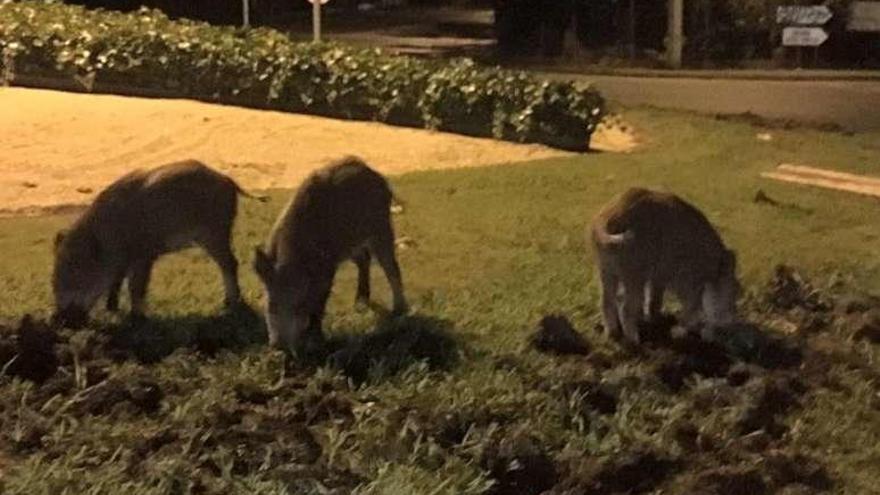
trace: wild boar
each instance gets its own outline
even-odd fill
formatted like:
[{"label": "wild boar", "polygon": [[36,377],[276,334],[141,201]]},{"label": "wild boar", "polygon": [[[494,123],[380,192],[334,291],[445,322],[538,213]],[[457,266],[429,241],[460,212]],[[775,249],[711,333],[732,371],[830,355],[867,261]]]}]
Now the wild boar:
[{"label": "wild boar", "polygon": [[[640,342],[638,324],[646,318],[654,319],[660,316],[665,289],[670,289],[683,304],[683,327],[691,329],[700,322],[708,333],[712,327],[733,323],[736,319],[736,301],[741,290],[736,275],[736,254],[726,247],[719,235],[706,218],[699,210],[676,195],[639,188],[631,188],[607,204],[591,223],[590,236],[598,261],[602,291],[602,311],[606,329],[612,337],[619,338],[622,332],[634,345]],[[648,302],[645,306],[646,291]]]},{"label": "wild boar", "polygon": [[390,212],[392,193],[386,180],[357,157],[348,156],[316,171],[305,180],[272,229],[268,246],[255,248],[254,269],[265,286],[267,297],[266,316],[270,345],[304,356],[323,350],[322,321],[335,274],[340,263],[351,258],[358,267],[357,303],[367,303],[370,296],[369,270],[372,256],[376,257],[388,280],[393,294],[393,313],[400,314],[407,310],[400,270],[395,254],[394,232]]},{"label": "wild boar", "polygon": [[55,262],[52,282],[55,300],[55,321],[73,327],[83,326],[90,310],[101,296],[107,294],[107,310],[118,310],[118,293],[123,282],[127,277],[133,315],[143,315],[147,288],[153,263],[162,255],[196,245],[206,250],[222,271],[226,305],[233,306],[241,299],[237,275],[237,260],[230,247],[231,232],[237,209],[237,194],[254,197],[246,193],[230,178],[197,161],[189,160],[169,164],[150,170],[137,170],[122,177],[98,194],[94,202],[70,228],[59,232],[55,240]]}]

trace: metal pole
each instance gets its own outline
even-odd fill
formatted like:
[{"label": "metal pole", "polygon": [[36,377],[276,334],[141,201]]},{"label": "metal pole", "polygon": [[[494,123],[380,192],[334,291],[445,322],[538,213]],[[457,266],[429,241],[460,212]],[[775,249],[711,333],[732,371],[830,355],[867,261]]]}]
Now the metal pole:
[{"label": "metal pole", "polygon": [[242,0],[243,25],[244,27],[248,27],[250,26],[249,15],[250,15],[249,8],[249,0]]},{"label": "metal pole", "polygon": [[683,0],[668,0],[668,22],[667,47],[667,63],[672,68],[680,68],[682,63],[683,35]]},{"label": "metal pole", "polygon": [[313,42],[321,42],[321,0],[311,0],[313,5]]}]

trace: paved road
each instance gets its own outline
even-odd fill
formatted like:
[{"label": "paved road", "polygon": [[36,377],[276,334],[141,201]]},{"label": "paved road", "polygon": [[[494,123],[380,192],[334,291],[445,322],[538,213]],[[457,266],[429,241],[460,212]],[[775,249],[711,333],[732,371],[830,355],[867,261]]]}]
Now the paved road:
[{"label": "paved road", "polygon": [[[627,105],[643,105],[690,110],[708,113],[734,113],[751,112],[768,118],[786,118],[819,123],[836,123],[850,131],[880,131],[880,81],[789,81],[678,79],[642,77],[626,77],[593,75],[576,77],[595,82],[596,86],[608,99]],[[572,79],[572,75],[554,75],[559,78]]]}]

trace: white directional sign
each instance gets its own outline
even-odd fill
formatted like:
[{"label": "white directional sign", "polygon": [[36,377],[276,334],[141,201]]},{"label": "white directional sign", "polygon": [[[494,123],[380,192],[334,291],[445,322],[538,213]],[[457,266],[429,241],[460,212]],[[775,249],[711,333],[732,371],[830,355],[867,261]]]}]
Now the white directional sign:
[{"label": "white directional sign", "polygon": [[784,46],[802,46],[815,47],[819,46],[828,39],[828,34],[822,28],[816,27],[787,27],[783,29],[782,40]]},{"label": "white directional sign", "polygon": [[778,6],[776,20],[778,24],[813,25],[822,25],[828,22],[834,15],[826,5],[806,6],[791,6]]},{"label": "white directional sign", "polygon": [[880,32],[880,2],[857,1],[851,4],[851,12],[848,24],[847,29],[851,31],[874,32]]}]

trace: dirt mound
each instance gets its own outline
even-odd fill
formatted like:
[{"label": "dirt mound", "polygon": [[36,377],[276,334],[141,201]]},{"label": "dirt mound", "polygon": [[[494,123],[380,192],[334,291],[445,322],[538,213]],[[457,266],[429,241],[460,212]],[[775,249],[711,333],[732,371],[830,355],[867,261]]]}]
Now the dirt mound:
[{"label": "dirt mound", "polygon": [[880,344],[880,310],[874,309],[863,314],[860,319],[853,334],[853,338],[857,340],[866,340],[875,344]]},{"label": "dirt mound", "polygon": [[69,403],[68,411],[79,416],[88,415],[96,416],[115,413],[123,409],[131,413],[153,414],[160,409],[163,393],[158,383],[149,376],[142,377],[132,377],[129,381],[117,378],[106,380],[77,394]]},{"label": "dirt mound", "polygon": [[504,437],[496,443],[489,446],[483,454],[480,464],[488,471],[496,483],[489,491],[492,495],[537,495],[542,493],[556,485],[559,476],[556,465],[536,440],[525,434],[515,434]]},{"label": "dirt mound", "polygon": [[551,495],[573,495],[577,494],[600,495],[607,495],[627,493],[632,494],[651,493],[679,470],[681,466],[676,462],[650,450],[634,449],[601,460],[593,459],[578,459],[563,466],[563,478],[557,486],[547,493]]},{"label": "dirt mound", "polygon": [[581,355],[587,355],[590,351],[590,347],[585,339],[574,328],[566,317],[558,315],[550,315],[542,318],[535,333],[530,337],[530,344],[536,349],[542,352],[552,353],[562,355],[570,354]]},{"label": "dirt mound", "polygon": [[795,269],[786,265],[779,265],[775,267],[773,276],[768,283],[764,291],[764,298],[771,308],[779,310],[791,310],[795,308],[800,308],[813,312],[824,312],[833,308],[833,302],[826,299],[824,295],[814,287]]},{"label": "dirt mound", "polygon": [[645,493],[654,489],[675,469],[675,463],[663,458],[652,452],[637,451],[628,453],[605,463],[595,477],[591,493],[599,495],[618,493]]},{"label": "dirt mound", "polygon": [[655,367],[655,375],[673,391],[678,391],[683,388],[688,377],[696,374],[706,377],[721,377],[726,376],[732,364],[733,360],[723,347],[717,344],[705,341],[694,335],[688,335],[682,338],[675,339],[670,350],[661,354]]},{"label": "dirt mound", "polygon": [[54,375],[59,365],[55,350],[57,340],[54,329],[44,322],[34,320],[30,315],[25,315],[21,321],[17,329],[0,328],[0,366],[10,375],[40,383],[44,382]]},{"label": "dirt mound", "polygon": [[799,453],[792,453],[776,450],[765,455],[763,465],[766,473],[774,485],[781,487],[793,486],[806,488],[819,491],[829,491],[833,486],[833,482],[824,466],[816,460],[806,455]]},{"label": "dirt mound", "polygon": [[697,495],[763,495],[769,493],[769,489],[758,469],[746,467],[723,467],[721,468],[708,470],[698,475],[693,483],[685,493]]},{"label": "dirt mound", "polygon": [[776,438],[781,437],[787,429],[780,423],[780,418],[791,409],[799,405],[799,399],[806,391],[805,385],[795,378],[790,376],[768,376],[748,384],[741,390],[746,398],[746,404],[736,423],[740,433],[744,435],[761,430]]}]

